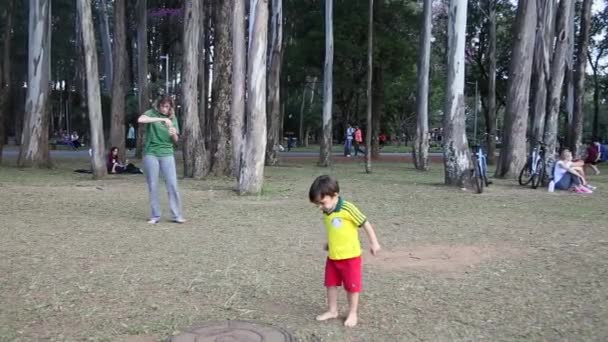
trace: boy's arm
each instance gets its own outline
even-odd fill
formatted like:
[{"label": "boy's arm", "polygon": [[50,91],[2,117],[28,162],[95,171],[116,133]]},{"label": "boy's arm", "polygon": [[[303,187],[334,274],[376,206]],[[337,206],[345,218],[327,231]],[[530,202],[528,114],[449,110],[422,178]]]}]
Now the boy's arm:
[{"label": "boy's arm", "polygon": [[363,229],[364,229],[368,237],[368,239],[370,246],[370,252],[375,256],[379,252],[381,248],[379,243],[378,242],[375,232],[372,226],[369,222],[370,221],[366,221],[363,225]]}]

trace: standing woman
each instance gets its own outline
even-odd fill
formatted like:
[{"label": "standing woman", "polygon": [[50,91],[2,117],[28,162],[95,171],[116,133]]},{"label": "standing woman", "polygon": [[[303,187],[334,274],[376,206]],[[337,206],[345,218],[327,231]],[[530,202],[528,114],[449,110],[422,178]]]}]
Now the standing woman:
[{"label": "standing woman", "polygon": [[183,217],[181,211],[181,201],[178,191],[175,158],[174,155],[174,145],[179,141],[179,129],[177,120],[174,114],[174,106],[173,99],[168,96],[163,96],[157,103],[155,107],[142,114],[138,119],[138,123],[146,124],[146,134],[144,152],[144,165],[149,194],[149,199],[151,211],[151,216],[148,223],[152,224],[156,224],[160,221],[161,215],[161,211],[158,196],[158,187],[159,171],[163,174],[168,194],[170,206],[174,222],[179,223],[185,223],[186,221]]}]

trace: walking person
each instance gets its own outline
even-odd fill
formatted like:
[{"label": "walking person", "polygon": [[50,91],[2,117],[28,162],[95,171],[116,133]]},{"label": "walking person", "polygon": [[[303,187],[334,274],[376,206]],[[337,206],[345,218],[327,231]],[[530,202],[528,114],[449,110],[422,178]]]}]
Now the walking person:
[{"label": "walking person", "polygon": [[360,148],[361,144],[363,144],[362,131],[359,126],[355,126],[354,139],[354,154],[356,158],[360,152],[363,156],[366,153]]},{"label": "walking person", "polygon": [[344,145],[344,156],[347,157],[351,157],[351,151],[353,143],[354,133],[355,131],[353,127],[349,124],[348,125],[346,131],[346,135]]},{"label": "walking person", "polygon": [[136,147],[136,138],[135,131],[134,127],[132,123],[129,123],[129,125],[127,133],[127,138],[126,142],[128,150],[130,150]]},{"label": "walking person", "polygon": [[162,173],[168,193],[173,222],[180,223],[186,222],[182,215],[181,208],[181,202],[178,190],[175,160],[174,153],[174,145],[179,141],[179,129],[177,120],[174,113],[174,103],[172,98],[168,96],[163,96],[157,103],[155,107],[145,112],[138,119],[138,123],[146,124],[146,139],[144,150],[144,167],[149,193],[149,199],[151,214],[148,224],[157,224],[161,218],[161,212],[158,195],[158,186],[159,172]]}]

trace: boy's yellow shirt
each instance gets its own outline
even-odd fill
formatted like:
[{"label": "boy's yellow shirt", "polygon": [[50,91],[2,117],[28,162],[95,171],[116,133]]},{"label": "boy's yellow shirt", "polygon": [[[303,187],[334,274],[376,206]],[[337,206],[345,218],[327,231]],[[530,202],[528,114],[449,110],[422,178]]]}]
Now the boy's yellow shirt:
[{"label": "boy's yellow shirt", "polygon": [[324,223],[327,231],[328,249],[328,257],[332,260],[343,260],[357,257],[361,255],[361,250],[358,232],[358,228],[362,226],[367,220],[367,219],[355,205],[349,202],[339,198],[336,208],[330,214],[324,214]]}]

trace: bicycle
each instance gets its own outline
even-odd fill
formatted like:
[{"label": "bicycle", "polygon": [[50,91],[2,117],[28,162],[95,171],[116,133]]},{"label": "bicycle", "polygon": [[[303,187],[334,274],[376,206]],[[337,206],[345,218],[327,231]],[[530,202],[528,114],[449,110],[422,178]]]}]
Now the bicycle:
[{"label": "bicycle", "polygon": [[473,184],[477,193],[482,194],[484,186],[487,187],[493,182],[488,181],[487,172],[487,156],[480,145],[474,146],[473,161],[474,166],[472,171],[474,180]]},{"label": "bicycle", "polygon": [[531,183],[531,187],[534,189],[543,184],[545,175],[545,159],[546,145],[542,142],[538,141],[536,143],[527,159],[526,163],[520,172],[518,180],[521,186],[525,186]]}]

